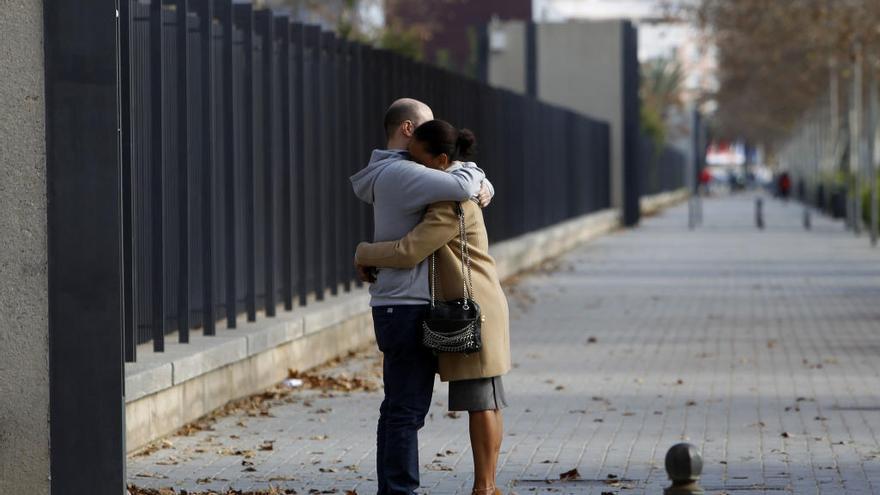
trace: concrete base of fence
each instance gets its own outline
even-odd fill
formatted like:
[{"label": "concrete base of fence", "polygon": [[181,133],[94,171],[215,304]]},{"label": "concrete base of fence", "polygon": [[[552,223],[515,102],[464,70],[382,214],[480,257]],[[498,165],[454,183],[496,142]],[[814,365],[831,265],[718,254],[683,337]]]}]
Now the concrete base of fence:
[{"label": "concrete base of fence", "polygon": [[620,211],[616,209],[609,209],[573,219],[490,246],[490,252],[495,259],[499,278],[504,279],[572,249],[578,245],[607,233],[620,225]]},{"label": "concrete base of fence", "polygon": [[368,308],[369,296],[365,288],[357,290],[286,313],[280,310],[277,318],[266,318],[259,314],[256,323],[239,323],[239,328],[231,330],[218,328],[216,336],[207,337],[193,331],[189,345],[172,342],[174,335],[169,336],[164,353],[152,353],[148,347],[140,353],[138,363],[126,363],[126,445],[129,452],[134,451],[150,441],[159,438],[233,400],[260,391],[285,379],[289,369],[306,370],[369,344],[373,340],[372,323]]},{"label": "concrete base of fence", "polygon": [[[217,336],[203,336],[199,330],[191,331],[190,344],[176,344],[176,334],[167,336],[165,353],[152,353],[150,343],[138,347],[138,363],[126,363],[126,442],[128,451],[132,452],[231,401],[263,390],[287,378],[289,369],[307,370],[373,342],[372,323],[368,306],[369,296],[366,289],[356,289],[351,292],[328,298],[288,312],[279,309],[275,318],[267,318],[260,313],[255,323],[239,322],[238,329],[227,329],[218,322]],[[610,209],[577,218],[494,245],[490,250],[496,260],[500,278],[507,278],[615,229],[620,225],[620,210]],[[656,198],[644,198],[642,208],[649,206],[653,211],[687,197],[675,193]]]},{"label": "concrete base of fence", "polygon": [[684,201],[690,196],[687,188],[682,188],[677,190],[655,194],[650,196],[645,196],[640,199],[640,207],[642,215],[649,216],[654,214],[668,207]]}]

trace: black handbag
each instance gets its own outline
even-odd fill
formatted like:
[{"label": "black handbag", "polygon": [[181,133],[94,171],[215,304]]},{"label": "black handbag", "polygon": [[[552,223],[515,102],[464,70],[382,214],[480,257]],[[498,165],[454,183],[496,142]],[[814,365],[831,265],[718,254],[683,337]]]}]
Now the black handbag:
[{"label": "black handbag", "polygon": [[436,353],[458,353],[469,354],[479,352],[482,346],[481,337],[481,329],[482,317],[479,305],[473,299],[473,290],[466,228],[463,209],[460,204],[456,204],[456,211],[458,215],[461,244],[461,259],[463,286],[463,298],[449,301],[436,301],[436,253],[431,254],[431,282],[430,287],[431,303],[423,323],[423,345]]}]

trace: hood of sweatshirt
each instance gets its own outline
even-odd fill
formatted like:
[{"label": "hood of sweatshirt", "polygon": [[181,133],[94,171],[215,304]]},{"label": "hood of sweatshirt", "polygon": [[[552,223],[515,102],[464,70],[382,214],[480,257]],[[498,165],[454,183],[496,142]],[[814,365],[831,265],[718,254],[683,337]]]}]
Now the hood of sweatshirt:
[{"label": "hood of sweatshirt", "polygon": [[357,197],[368,204],[374,204],[374,185],[377,178],[385,168],[394,163],[401,160],[408,160],[410,155],[404,150],[374,150],[366,167],[354,175],[350,177],[353,189]]}]

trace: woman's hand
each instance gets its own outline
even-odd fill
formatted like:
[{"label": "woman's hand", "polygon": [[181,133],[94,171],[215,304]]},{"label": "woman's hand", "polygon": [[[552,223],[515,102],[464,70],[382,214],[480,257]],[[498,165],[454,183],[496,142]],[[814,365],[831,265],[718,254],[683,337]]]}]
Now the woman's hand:
[{"label": "woman's hand", "polygon": [[477,195],[477,199],[479,204],[481,208],[485,208],[491,203],[492,197],[491,191],[489,189],[486,185],[485,180],[481,182],[481,189]]}]

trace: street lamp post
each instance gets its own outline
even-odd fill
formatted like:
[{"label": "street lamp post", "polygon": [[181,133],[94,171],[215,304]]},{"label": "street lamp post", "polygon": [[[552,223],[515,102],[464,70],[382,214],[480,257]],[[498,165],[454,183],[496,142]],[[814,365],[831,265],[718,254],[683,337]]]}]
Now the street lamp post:
[{"label": "street lamp post", "polygon": [[869,79],[869,109],[867,143],[868,176],[870,183],[870,235],[871,245],[876,247],[878,239],[878,207],[878,184],[876,148],[877,133],[878,105],[878,82],[877,75],[878,61],[876,55],[872,60],[868,75]]}]

